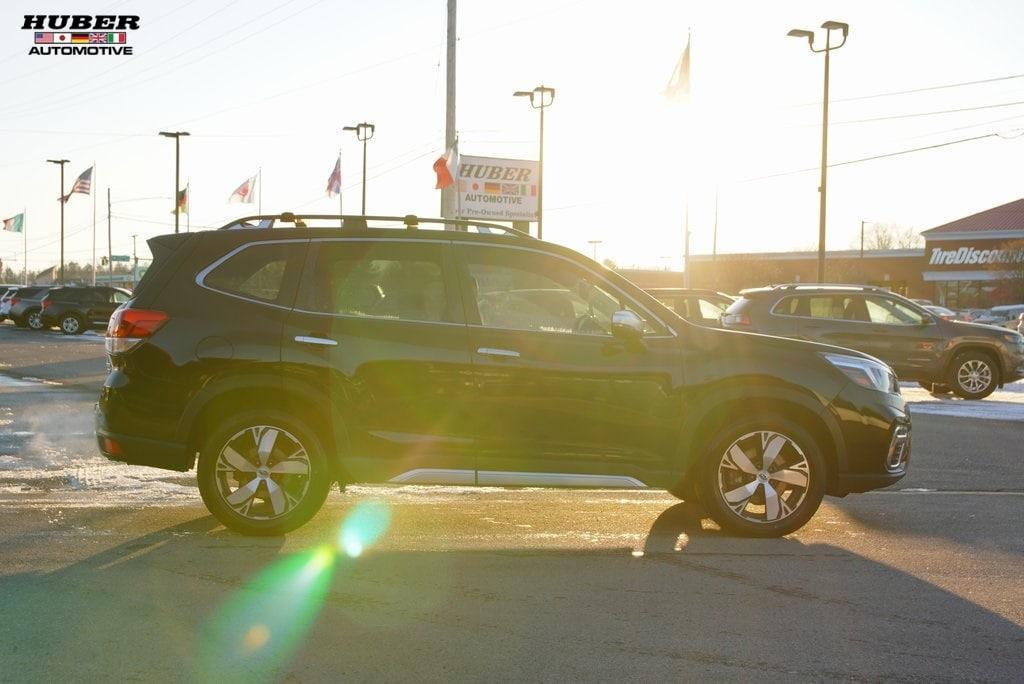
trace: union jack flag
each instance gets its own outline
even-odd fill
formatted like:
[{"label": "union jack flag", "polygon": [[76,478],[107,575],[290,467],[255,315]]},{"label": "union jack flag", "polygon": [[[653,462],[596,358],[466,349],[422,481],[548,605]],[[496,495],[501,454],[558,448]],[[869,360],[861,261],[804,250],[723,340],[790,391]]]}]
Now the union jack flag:
[{"label": "union jack flag", "polygon": [[93,167],[90,168],[84,171],[75,181],[69,193],[61,198],[62,201],[66,203],[70,198],[71,194],[75,193],[86,194],[91,194],[91,186],[93,170]]},{"label": "union jack flag", "polygon": [[326,191],[327,197],[332,198],[341,193],[341,179],[340,156],[328,180]]},{"label": "union jack flag", "polygon": [[108,43],[108,33],[90,33],[88,37],[88,43]]}]

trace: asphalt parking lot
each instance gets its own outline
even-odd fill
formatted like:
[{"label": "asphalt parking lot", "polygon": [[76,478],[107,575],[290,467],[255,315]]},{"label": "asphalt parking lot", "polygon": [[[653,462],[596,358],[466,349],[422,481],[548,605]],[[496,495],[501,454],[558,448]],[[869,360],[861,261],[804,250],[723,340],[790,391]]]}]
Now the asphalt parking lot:
[{"label": "asphalt parking lot", "polygon": [[782,540],[747,540],[722,535],[687,505],[662,492],[482,488],[356,487],[333,495],[313,523],[284,538],[249,539],[225,531],[204,511],[190,475],[114,465],[97,456],[93,443],[91,407],[104,372],[101,337],[24,332],[6,324],[0,326],[0,558],[0,639],[5,645],[0,681],[95,679],[302,681],[316,678],[557,680],[591,679],[1019,680],[1024,668],[1024,539],[1019,526],[1024,516],[1024,392],[1016,384],[979,403],[935,398],[911,386],[903,391],[914,404],[914,452],[909,476],[889,490],[827,501],[805,529]]}]

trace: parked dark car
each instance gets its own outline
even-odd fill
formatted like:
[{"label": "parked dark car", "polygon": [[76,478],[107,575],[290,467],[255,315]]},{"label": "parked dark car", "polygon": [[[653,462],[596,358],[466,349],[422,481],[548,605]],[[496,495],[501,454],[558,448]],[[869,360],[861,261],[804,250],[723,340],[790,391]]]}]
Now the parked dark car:
[{"label": "parked dark car", "polygon": [[131,292],[118,288],[99,286],[84,286],[82,287],[57,287],[50,289],[41,302],[41,317],[44,327],[58,327],[64,334],[73,335],[80,334],[91,328],[105,328],[114,310],[131,298]]},{"label": "parked dark car", "polygon": [[[751,536],[779,536],[806,524],[825,494],[840,496],[890,485],[904,476],[910,451],[910,418],[891,369],[862,353],[818,344],[703,327],[688,323],[618,274],[570,250],[494,224],[408,217],[368,228],[361,217],[287,215],[244,219],[287,227],[226,229],[161,236],[148,241],[155,260],[128,303],[113,314],[105,338],[111,366],[97,405],[96,430],[100,452],[114,460],[183,472],[198,464],[199,491],[210,510],[224,525],[247,534],[279,534],[301,525],[317,512],[333,482],[515,486],[663,488],[701,505],[726,530]],[[463,230],[428,230],[449,224]]]},{"label": "parked dark car", "polygon": [[44,326],[40,315],[41,309],[41,300],[49,290],[51,286],[30,286],[20,288],[11,299],[9,316],[18,327],[28,327],[34,330],[41,330]]},{"label": "parked dark car", "polygon": [[989,326],[942,319],[914,302],[884,289],[872,287],[827,285],[782,285],[746,290],[723,318],[723,325],[728,328],[784,336],[850,348],[872,355],[890,365],[901,379],[915,380],[935,392],[952,391],[962,398],[979,399],[986,397],[1001,385],[1024,377],[1024,338],[1018,333]]},{"label": "parked dark car", "polygon": [[695,324],[714,327],[720,327],[720,317],[735,300],[726,294],[713,290],[689,288],[650,288],[646,291],[668,308],[683,318]]}]

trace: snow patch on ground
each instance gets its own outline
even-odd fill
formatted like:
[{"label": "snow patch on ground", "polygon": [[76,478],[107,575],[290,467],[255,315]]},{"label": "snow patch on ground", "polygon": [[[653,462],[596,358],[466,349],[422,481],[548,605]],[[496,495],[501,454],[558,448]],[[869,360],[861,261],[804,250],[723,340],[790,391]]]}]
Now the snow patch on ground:
[{"label": "snow patch on ground", "polygon": [[901,382],[901,392],[911,408],[911,414],[926,414],[979,419],[1024,422],[1024,380],[1005,385],[983,400],[964,400],[952,394],[933,395],[915,382]]}]

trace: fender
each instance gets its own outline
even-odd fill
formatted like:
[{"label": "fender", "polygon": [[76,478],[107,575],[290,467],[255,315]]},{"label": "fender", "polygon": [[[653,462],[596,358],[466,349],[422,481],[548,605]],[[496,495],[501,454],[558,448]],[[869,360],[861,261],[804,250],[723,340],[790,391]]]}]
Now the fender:
[{"label": "fender", "polygon": [[[210,378],[189,401],[178,423],[178,434],[188,437],[191,435],[199,417],[210,404],[227,393],[240,390],[251,396],[261,389],[273,389],[279,396],[290,395],[297,396],[316,406],[325,406],[322,389],[301,374],[290,374],[279,367],[275,373],[273,369],[265,368],[257,370],[232,371]],[[338,419],[339,411],[329,411],[324,417],[331,425],[336,453],[334,461],[337,466],[341,466],[341,454],[349,452],[349,437],[343,421]]]},{"label": "fender", "polygon": [[772,403],[777,402],[788,402],[807,410],[819,419],[830,437],[835,458],[835,472],[845,472],[847,464],[845,445],[838,421],[828,408],[831,398],[819,397],[805,388],[773,382],[750,384],[734,381],[711,388],[692,404],[688,406],[681,433],[680,445],[676,455],[677,473],[685,474],[700,455],[698,449],[701,433],[700,426],[723,404],[735,401]]}]

